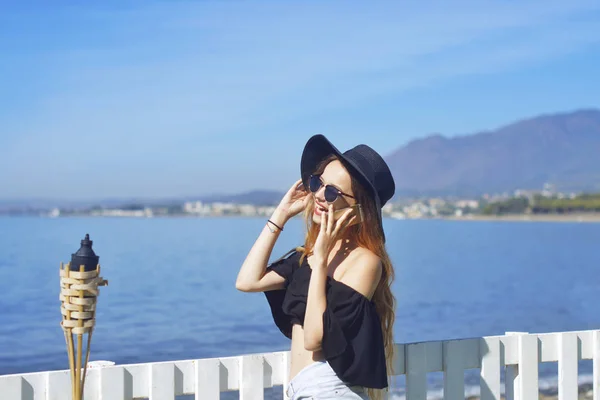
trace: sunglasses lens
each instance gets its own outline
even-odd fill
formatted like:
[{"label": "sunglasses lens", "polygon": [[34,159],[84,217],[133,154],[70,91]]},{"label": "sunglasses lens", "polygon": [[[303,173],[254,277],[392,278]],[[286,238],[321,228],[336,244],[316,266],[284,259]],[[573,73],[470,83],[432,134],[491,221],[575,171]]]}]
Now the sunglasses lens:
[{"label": "sunglasses lens", "polygon": [[[338,198],[339,194],[336,188],[326,184],[324,193],[324,197],[327,202],[332,203]],[[319,176],[311,176],[309,180],[309,188],[311,192],[315,193],[322,187],[322,183]]]},{"label": "sunglasses lens", "polygon": [[309,187],[310,191],[314,193],[318,191],[319,190],[321,186],[321,182],[319,177],[317,176],[311,176],[309,182]]},{"label": "sunglasses lens", "polygon": [[330,203],[333,203],[337,198],[339,194],[335,188],[331,186],[326,186],[325,189],[324,196],[326,201]]}]

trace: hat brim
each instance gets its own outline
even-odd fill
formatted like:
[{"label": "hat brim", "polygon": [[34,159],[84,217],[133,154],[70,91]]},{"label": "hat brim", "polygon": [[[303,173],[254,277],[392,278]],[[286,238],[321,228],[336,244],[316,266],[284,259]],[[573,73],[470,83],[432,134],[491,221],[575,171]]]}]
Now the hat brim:
[{"label": "hat brim", "polygon": [[383,228],[381,200],[376,189],[362,170],[353,160],[349,159],[338,149],[323,135],[318,134],[311,137],[307,142],[304,148],[301,159],[301,180],[308,191],[307,183],[311,174],[314,173],[318,165],[325,159],[331,155],[335,155],[363,185],[371,194],[374,201],[381,233],[385,242],[385,236]]}]

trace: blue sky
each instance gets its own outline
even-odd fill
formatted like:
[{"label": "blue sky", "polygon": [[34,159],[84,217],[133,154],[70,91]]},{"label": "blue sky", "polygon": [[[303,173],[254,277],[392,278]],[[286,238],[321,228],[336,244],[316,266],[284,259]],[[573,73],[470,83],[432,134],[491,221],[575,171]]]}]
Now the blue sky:
[{"label": "blue sky", "polygon": [[436,132],[450,136],[494,128],[528,116],[600,106],[600,4],[599,0],[545,1],[454,1],[448,2],[252,1],[84,2],[4,2],[0,16],[0,198],[44,197],[49,198],[163,197],[216,193],[237,193],[255,188],[285,190],[299,176],[299,160],[304,142],[315,133],[324,133],[342,150],[363,142],[385,155],[409,141]]}]

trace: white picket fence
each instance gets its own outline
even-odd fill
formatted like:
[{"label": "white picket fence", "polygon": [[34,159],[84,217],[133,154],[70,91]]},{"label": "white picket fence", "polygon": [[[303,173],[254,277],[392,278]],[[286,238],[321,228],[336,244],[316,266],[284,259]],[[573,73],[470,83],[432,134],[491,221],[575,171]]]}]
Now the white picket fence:
[{"label": "white picket fence", "polygon": [[[395,375],[406,375],[406,400],[425,400],[427,396],[426,373],[444,371],[444,400],[465,400],[464,373],[465,369],[481,369],[481,400],[499,400],[501,392],[501,370],[506,367],[505,391],[507,400],[538,400],[538,367],[540,362],[558,362],[559,400],[576,400],[578,395],[578,360],[593,359],[593,400],[600,400],[600,330],[539,334],[518,334],[468,339],[401,344],[396,344]],[[264,388],[287,384],[289,373],[289,351],[233,357],[111,366],[89,369],[85,386],[85,400],[125,400],[143,398],[154,400],[174,400],[176,395],[195,395],[196,400],[219,399],[221,392],[239,390],[239,398],[243,400],[263,400]],[[0,376],[0,400],[71,400],[69,370],[34,373]]]}]

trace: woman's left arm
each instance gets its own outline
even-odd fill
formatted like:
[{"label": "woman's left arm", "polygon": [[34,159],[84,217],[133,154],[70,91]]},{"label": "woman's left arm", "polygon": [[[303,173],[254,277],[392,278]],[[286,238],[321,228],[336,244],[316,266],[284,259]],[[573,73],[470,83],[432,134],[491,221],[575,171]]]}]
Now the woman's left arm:
[{"label": "woman's left arm", "polygon": [[304,346],[307,351],[320,351],[323,334],[323,314],[326,308],[326,292],[327,264],[325,260],[316,259],[312,266],[312,271],[308,291],[304,325]]},{"label": "woman's left arm", "polygon": [[[304,346],[306,350],[313,351],[320,350],[323,336],[323,314],[326,309],[326,289],[327,267],[324,262],[318,262],[312,265],[312,272],[309,285],[307,304],[304,325]],[[345,273],[340,280],[343,283],[357,291],[370,300],[379,282],[382,272],[381,264],[378,257],[369,252],[365,252],[357,256],[353,262],[357,263]]]},{"label": "woman's left arm", "polygon": [[[306,350],[313,351],[320,350],[323,336],[323,315],[327,307],[326,300],[327,261],[329,252],[337,239],[340,228],[351,212],[346,213],[335,223],[325,216],[334,215],[331,205],[329,212],[322,214],[321,226],[319,234],[314,246],[312,269],[308,292],[304,324],[304,346]],[[341,281],[366,297],[370,299],[373,294],[381,276],[381,268],[379,258],[370,252],[363,252],[353,260],[357,265],[342,276]]]}]

